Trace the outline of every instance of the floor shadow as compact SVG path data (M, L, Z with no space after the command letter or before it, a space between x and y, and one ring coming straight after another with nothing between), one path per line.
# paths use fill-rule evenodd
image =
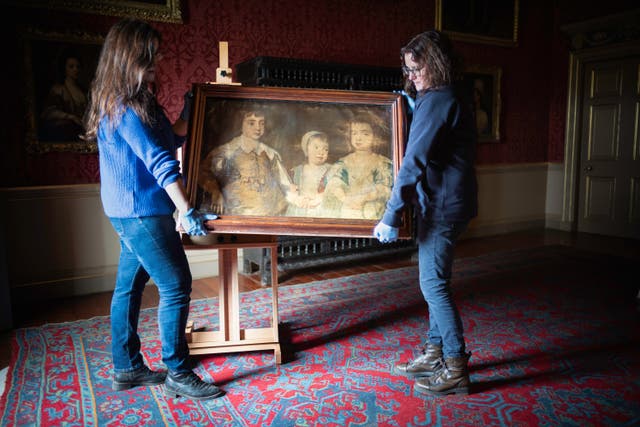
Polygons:
M297 329L295 323L291 322L281 322L279 325L279 334L283 363L290 362L296 360L296 353L329 343L336 340L352 335L365 333L366 331L377 328L405 319L415 316L422 316L426 315L426 305L423 301L401 307L388 312L380 313L379 315L336 330L327 332L321 336L315 337L299 342L294 342L294 336Z
M570 249L558 247L555 252L546 248L537 256L528 257L518 254L512 259L505 260L493 258L459 268L462 273L454 278L452 285L456 301L470 301L474 304L489 300L504 293L537 292L549 299L567 297L557 292L558 283L566 285L564 292L571 288L590 298L599 298L601 293L610 293L611 288L602 290L601 281L589 279L602 275L609 265L618 269L606 274L616 275L615 286L625 296L633 294L634 288L621 279L627 277L628 263L616 258L594 256L588 253L576 253ZM420 314L426 316L427 308L420 292L417 283L407 285L408 292L415 292L415 301L404 307L397 307L390 311L376 313L367 319L323 333L300 342L295 342L294 336L302 327L294 320L281 324L281 343L287 356L286 360L295 360L295 352L302 351L354 334L359 334L368 330ZM343 310L338 308L335 313L323 312L323 319L334 319L342 314ZM365 296L360 302L364 305L372 303ZM303 327L321 326L307 324ZM360 306L359 302L354 302L353 306ZM636 302L633 297L629 301ZM576 275L581 279L576 281Z

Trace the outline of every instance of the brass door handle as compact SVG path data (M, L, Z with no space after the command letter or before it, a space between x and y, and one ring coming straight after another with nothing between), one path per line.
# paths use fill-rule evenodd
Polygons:
M585 172L591 172L593 169L594 168L590 165L587 165L584 169Z

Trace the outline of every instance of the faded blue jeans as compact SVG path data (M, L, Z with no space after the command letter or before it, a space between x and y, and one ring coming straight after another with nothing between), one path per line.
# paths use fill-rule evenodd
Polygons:
M120 239L121 250L115 288L112 299L111 306L112 357L115 372L128 372L139 368L144 364L140 349L140 339L137 331L142 294L147 282L151 276L157 287L159 294L158 321L162 350L162 360L171 373L191 372L188 345L186 341L185 330L189 308L192 279L187 259L173 217L168 215L135 218L109 218Z
M420 288L428 305L429 317L429 330L427 336L427 342L443 346L443 354L445 358L465 356L465 346L462 322L451 292L450 282L454 253L454 247L458 237L466 229L468 222L442 222L427 220L418 221L418 233L417 237L419 261Z

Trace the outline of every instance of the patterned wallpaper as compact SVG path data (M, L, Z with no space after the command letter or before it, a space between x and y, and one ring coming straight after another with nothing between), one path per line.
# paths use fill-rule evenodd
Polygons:
M218 62L218 41L229 41L229 66L257 56L275 56L383 66L399 66L399 50L414 34L433 27L435 20L435 2L418 0L325 0L307 1L285 0L228 0L222 1L182 0L184 24L152 23L162 32L164 58L158 69L159 99L173 120L181 111L183 94L192 83L213 80ZM528 2L520 0L519 44L516 48L458 42L458 47L468 64L502 67L502 105L500 142L479 145L479 164L541 162L562 162L563 156L568 49L558 28L567 10L561 10L554 0ZM9 88L10 101L1 107L2 119L8 121L1 131L2 182L9 186L93 183L99 181L98 155L63 152L30 155L24 151L24 78L20 67L14 67L10 76L16 84ZM22 64L24 56L19 31L25 27L35 27L50 31L68 30L104 34L118 18L106 16L15 7L9 11L7 25L15 27L14 37L9 37L9 55L14 55L16 64Z

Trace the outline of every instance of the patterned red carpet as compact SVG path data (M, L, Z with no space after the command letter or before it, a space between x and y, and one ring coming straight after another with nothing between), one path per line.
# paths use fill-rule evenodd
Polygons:
M418 289L416 268L407 268L287 287L280 289L281 342L288 358L280 367L274 364L273 352L253 352L199 357L198 373L220 384L228 394L209 403L165 398L162 386L115 392L110 389L109 317L17 330L5 393L0 402L0 425L85 426L165 425L174 426L553 426L640 426L640 317L636 305L637 284L632 279L632 266L619 259L554 246L461 259L455 263L455 295L464 320L469 350L473 352L470 364L473 394L436 399L414 393L413 382L390 372L393 365L421 346L427 325L426 308ZM266 326L270 308L269 289L242 294L243 327ZM161 367L155 310L149 309L141 315L141 331L147 362L156 369ZM217 300L193 301L191 318L200 326L214 328L209 319L217 319Z

